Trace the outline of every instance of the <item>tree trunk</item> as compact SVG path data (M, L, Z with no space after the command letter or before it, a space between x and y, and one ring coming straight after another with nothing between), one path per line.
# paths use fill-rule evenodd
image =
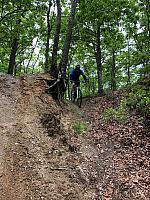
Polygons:
M40 54L39 53L33 65L32 66L32 75L34 72L35 66L39 58Z
M130 45L129 41L130 39L128 35L128 57L127 70L127 77L128 75L127 85L130 85Z
M149 0L147 0L146 3L146 8L147 22L147 29L149 38L150 40L150 14L149 16L150 10L150 4Z
M9 74L13 75L14 73L16 61L16 54L18 46L18 39L16 38L14 38L12 43L11 50L10 59L9 59L8 74Z
M115 74L116 76L116 70L115 57L115 51L113 48L112 57L112 66L111 79L111 88L113 91L116 90L116 79Z
M66 38L64 43L62 56L61 60L59 64L59 70L61 70L62 76L64 79L66 76L66 70L68 61L68 57L71 41L72 37L72 33L73 25L75 14L76 8L78 1L79 0L72 0L70 15L69 16L67 29Z
M18 28L17 26L19 26L21 22L21 19L17 19L16 21L16 27L14 27L15 32L16 31L15 35L16 35L13 39L11 47L10 59L9 59L8 74L9 74L13 75L15 72L16 60L16 56L18 45L19 37ZM21 8L21 4L17 6L17 10L20 10Z
M60 0L56 0L57 6L57 12L56 25L56 29L54 38L54 42L52 56L52 60L50 72L52 76L57 77L58 73L57 64L57 56L58 46L60 33L61 25L61 7Z
M101 46L100 42L101 44L100 37L100 22L98 21L97 31L96 40L97 38L96 51L96 60L97 66L98 82L98 94L101 95L103 94L103 87L102 74L102 70L101 55Z
M48 70L49 60L49 42L51 30L50 19L50 9L52 5L52 4L51 0L49 0L49 6L47 12L47 41L46 45L45 58L45 72L49 71Z
M28 61L28 63L26 67L26 73L28 73L29 66L33 56L33 54L38 42L38 38L35 45L36 46L34 46L30 55L30 57Z

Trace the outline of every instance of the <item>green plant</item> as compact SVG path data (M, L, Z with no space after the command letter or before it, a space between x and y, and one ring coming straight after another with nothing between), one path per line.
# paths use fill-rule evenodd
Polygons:
M110 120L114 119L115 114L115 110L111 107L106 109L105 109L103 113L103 117L105 121L112 121Z
M116 108L112 108L112 107L105 109L104 114L103 112L103 117L105 121L117 121L121 123L126 123L128 119L128 116L126 108L126 99L122 99L124 100L121 100L120 105Z
M126 109L125 110L124 105L120 104L121 105L117 108L115 109L111 108L113 107L105 109L104 113L103 114L103 119L106 121L116 121L122 123L126 123L128 119L128 114L127 116Z
M150 90L144 87L140 86L137 86L132 89L132 90L123 101L127 102L126 103L126 105L131 111L134 110L135 110L141 113L141 114L148 113L149 111L148 105L150 105Z
M73 126L72 127L74 131L77 135L81 135L86 129L87 128L85 123L77 121L73 124Z
M114 121L114 120L122 123L126 123L128 121L129 111L136 111L139 113L144 115L149 113L150 111L150 91L148 87L143 86L139 85L135 85L132 89L130 93L125 96L121 101L119 106L116 108L115 109L111 107L104 110L103 117L105 121Z

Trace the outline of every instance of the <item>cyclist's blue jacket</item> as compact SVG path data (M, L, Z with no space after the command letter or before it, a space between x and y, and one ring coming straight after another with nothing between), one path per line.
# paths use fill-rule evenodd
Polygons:
M70 74L70 80L77 81L79 81L79 78L81 74L86 82L86 77L82 69L81 68L77 71L76 69L72 69L72 70Z

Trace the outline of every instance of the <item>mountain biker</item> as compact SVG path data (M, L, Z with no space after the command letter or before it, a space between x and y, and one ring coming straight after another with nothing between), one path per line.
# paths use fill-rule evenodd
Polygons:
M83 70L79 64L77 65L76 65L74 69L73 68L70 74L70 80L72 84L72 94L74 91L75 94L73 94L74 96L75 99L76 97L76 91L76 87L80 85L80 81L79 77L82 75L86 83L87 79L85 75Z

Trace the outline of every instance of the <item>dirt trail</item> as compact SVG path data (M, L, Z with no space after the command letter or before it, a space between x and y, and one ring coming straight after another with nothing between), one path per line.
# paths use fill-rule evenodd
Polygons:
M51 96L46 93L46 82L42 79L52 79L47 74L41 75L25 76L18 79L8 76L1 75L0 80L0 176L0 200L42 200L40 199L49 200L109 200L114 199L118 200L127 199L148 199L147 189L147 185L142 182L148 180L140 177L142 188L138 188L135 181L136 173L129 173L133 171L123 171L125 165L123 156L127 155L117 149L120 144L116 138L116 133L120 134L125 127L115 127L115 134L113 125L104 123L102 116L102 111L111 103L101 98L97 98L82 102L84 107L80 110L76 107L67 103L59 103L54 101ZM72 124L78 119L83 120L87 125L87 131L82 136L77 136L72 129ZM139 168L138 175L142 172L146 177L148 173L148 168L144 163L145 171L142 171L143 167ZM126 137L122 134L121 143ZM144 139L141 143L147 145ZM126 182L123 181L126 177ZM127 177L124 176L128 173Z

